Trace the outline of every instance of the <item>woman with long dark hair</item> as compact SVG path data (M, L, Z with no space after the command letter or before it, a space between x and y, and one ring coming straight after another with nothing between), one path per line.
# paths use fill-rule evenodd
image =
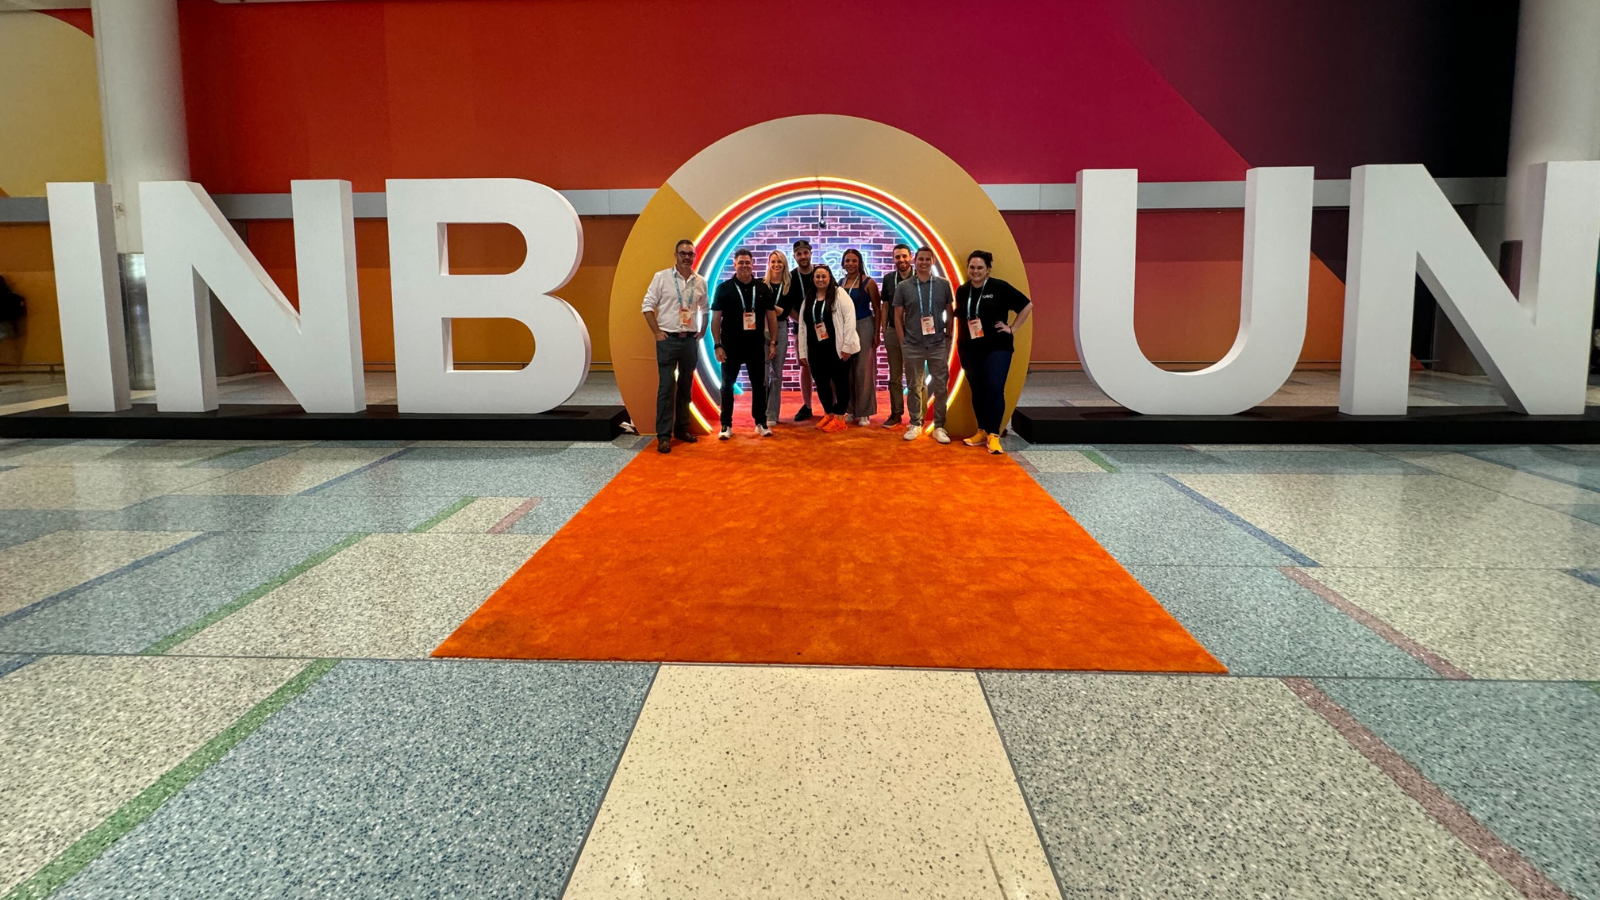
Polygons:
M816 292L813 298L802 304L797 357L807 361L825 415L816 425L818 430L831 433L844 430L848 427L843 418L848 402L849 376L849 361L853 355L860 355L861 345L857 330L855 309L850 297L839 287L829 266L817 265L812 274Z
M975 250L969 254L967 265L968 281L957 290L955 297L959 359L969 385L978 431L962 442L969 446L986 446L991 454L1003 453L999 435L1003 424L1006 385L1013 357L1013 334L1030 318L1032 305L1030 300L1011 284L990 276L994 256L987 251Z
M850 390L845 422L866 426L877 411L876 377L878 340L882 330L883 309L877 283L866 273L863 255L855 247L844 251L841 262L846 273L841 285L851 300L855 316L854 326L860 347L850 369Z

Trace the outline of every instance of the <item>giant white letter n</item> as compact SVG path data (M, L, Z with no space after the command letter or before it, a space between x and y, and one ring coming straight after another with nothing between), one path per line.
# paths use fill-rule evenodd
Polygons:
M1407 410L1409 352L1415 276L1419 274L1512 409L1534 415L1583 414L1600 225L1600 162L1552 162L1531 166L1520 290L1514 297L1423 165L1376 165L1354 168L1339 409L1346 414L1403 415Z
M350 183L342 181L296 181L291 183L300 306L296 311L200 186L189 182L151 182L140 185L152 343L158 410L187 412L212 410L218 406L208 286L273 368L295 399L309 412L348 413L365 409Z

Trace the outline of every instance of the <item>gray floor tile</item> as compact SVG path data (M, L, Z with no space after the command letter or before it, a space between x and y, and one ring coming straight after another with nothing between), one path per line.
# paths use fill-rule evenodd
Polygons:
M66 510L0 510L0 549L20 544L59 530L74 528L90 514Z
M1290 559L1150 474L1041 474L1034 476L1101 545L1124 565L1143 563L1162 565L1221 565L1274 566L1294 564Z
M62 889L59 900L96 898L367 897L553 898L558 897L640 709L653 672L650 666L453 662L342 664Z
M1276 679L982 673L998 725L1067 897L1198 898L1438 898L1517 898L1517 893Z
M21 654L0 654L0 677L15 671L33 661L37 656Z
M448 495L453 496L535 496L590 495L604 487L633 456L623 451L565 451L547 454L524 451L418 449L402 457L350 476L319 492L330 497Z
M1430 669L1273 568L1247 567L1130 566L1130 571L1185 628L1236 675L1357 675L1377 677L1436 677Z
M331 533L409 531L458 500L459 496L375 496L331 497L322 493L310 495L174 495L155 498L123 510L86 517L86 524L98 529L148 530L248 531L255 532L286 531L317 531Z
M507 533L538 535L552 535L558 531L589 502L589 497L558 497L544 497L537 506L511 526Z
M341 536L320 532L217 534L162 559L80 593L0 629L0 649L45 653L135 653L188 625L337 541Z
M1327 679L1317 685L1575 898L1600 898L1600 756L1600 696L1583 685L1573 683L1365 681Z
M1170 446L1157 449L1131 449L1127 446L1105 445L1096 449L1121 472L1143 473L1198 474L1202 473L1239 474L1284 472L1303 474L1423 474L1425 470L1402 461L1358 450L1346 451L1233 451L1214 449L1202 452Z

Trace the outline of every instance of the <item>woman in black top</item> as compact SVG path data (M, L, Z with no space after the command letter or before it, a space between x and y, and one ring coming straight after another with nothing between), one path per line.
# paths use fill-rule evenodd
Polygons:
M820 264L812 271L816 294L802 305L799 338L799 356L807 360L819 398L826 414L816 425L817 430L829 433L846 430L848 426L843 418L849 400L850 358L861 351L854 307L850 297L838 286L829 267Z
M974 250L967 259L968 281L957 290L955 298L958 321L958 357L971 391L972 403L979 430L963 442L969 446L986 445L992 454L1002 453L999 437L1004 415L1006 383L1014 352L1013 334L1031 315L1032 302L1011 284L990 276L993 257L988 251ZM1015 320L1008 322L1009 313L1016 313Z

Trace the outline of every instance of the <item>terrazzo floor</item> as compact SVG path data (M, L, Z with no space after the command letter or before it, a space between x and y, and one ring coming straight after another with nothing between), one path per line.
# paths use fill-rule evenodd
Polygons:
M508 898L983 897L1600 898L1600 447L1033 446L1008 438L1013 457L1226 666L1228 676L435 660L427 654L640 450L638 438L595 444L16 441L0 443L0 898ZM1030 379L1026 402L1089 402L1081 383L1050 374ZM1483 384L1434 378L1413 381L1414 397L1478 404ZM48 379L0 387L0 410L49 399ZM231 379L223 395L273 402L270 378ZM997 523L954 517L941 541ZM596 377L585 402L614 402L615 385ZM1306 375L1305 395L1329 389L1323 372Z

